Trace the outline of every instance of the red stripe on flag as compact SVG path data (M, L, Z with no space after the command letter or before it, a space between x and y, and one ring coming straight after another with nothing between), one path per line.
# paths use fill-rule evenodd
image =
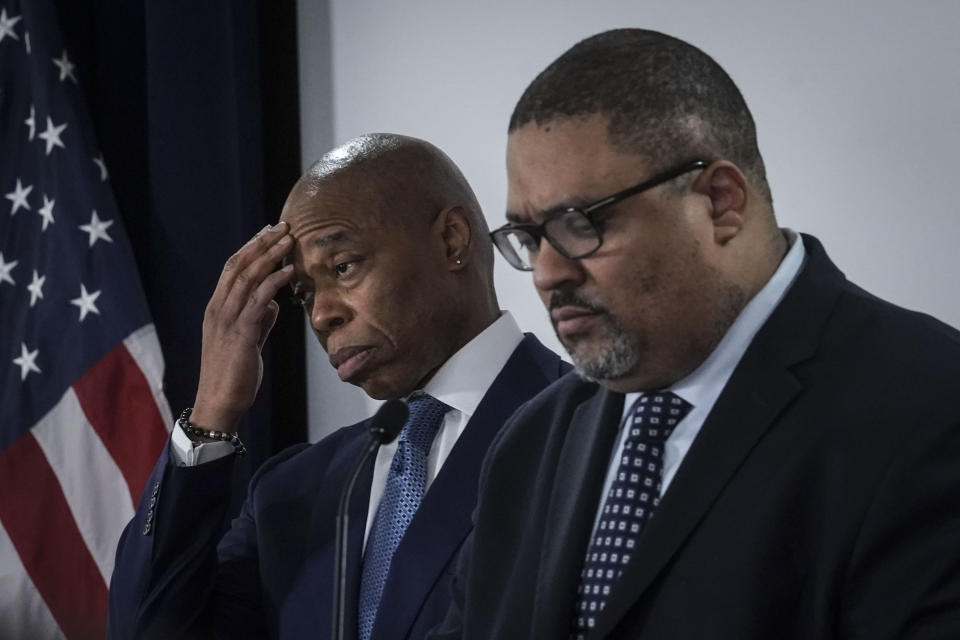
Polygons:
M81 535L56 477L34 436L28 432L0 454L0 518L27 572L65 635L71 640L102 639L105 634L108 596L107 587Z
M166 442L168 435L148 382L137 364L124 345L119 344L78 379L73 386L85 415L120 469L127 483L134 505L138 501L147 480Z

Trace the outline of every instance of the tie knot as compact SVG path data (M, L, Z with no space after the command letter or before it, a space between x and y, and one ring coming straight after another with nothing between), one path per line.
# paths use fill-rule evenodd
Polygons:
M406 442L426 454L430 449L431 445L442 422L443 417L450 408L448 405L427 394L420 394L413 397L408 401L409 415L399 437L399 442Z
M631 417L631 433L646 441L661 442L665 441L679 422L683 419L692 408L690 404L672 392L664 391L642 395L635 404Z

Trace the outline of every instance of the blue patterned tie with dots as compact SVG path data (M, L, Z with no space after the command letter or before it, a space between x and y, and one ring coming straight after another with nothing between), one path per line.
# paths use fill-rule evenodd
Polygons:
M427 472L427 457L436 434L449 407L431 396L423 394L409 399L409 416L398 438L398 446L389 470L383 495L372 525L363 561L358 612L358 638L368 640L371 634L393 555L418 508L425 492Z
M579 586L574 621L573 637L580 640L588 636L617 582L633 554L644 527L659 503L662 478L662 466L664 443L676 426L693 407L670 391L644 395L636 402L625 427L628 431L616 475L604 502L600 518L587 552Z

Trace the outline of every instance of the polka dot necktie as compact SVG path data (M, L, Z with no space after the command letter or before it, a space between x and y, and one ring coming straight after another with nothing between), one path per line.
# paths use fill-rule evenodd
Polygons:
M383 495L372 525L363 560L358 615L358 638L366 640L370 637L393 555L419 506L425 492L427 472L427 457L436 434L449 407L435 398L424 394L409 399L409 417L399 435L397 449L389 470Z
M616 475L603 504L601 515L587 552L578 592L572 637L580 640L588 636L623 571L633 554L643 529L659 503L662 477L662 466L664 443L676 426L691 409L691 405L670 391L643 395L635 404L625 427L628 431Z

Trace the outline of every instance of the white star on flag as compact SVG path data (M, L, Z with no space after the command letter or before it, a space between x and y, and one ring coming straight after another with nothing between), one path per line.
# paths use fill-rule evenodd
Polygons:
M70 301L73 305L79 307L80 311L79 319L82 323L88 313L101 314L95 304L96 299L100 296L101 291L95 291L91 293L87 292L84 285L81 282L81 293L79 297Z
M46 230L49 224L54 223L53 208L55 204L55 200L50 199L49 200L45 194L43 196L44 206L39 209L37 213L43 218L42 227L42 232Z
M108 176L108 172L105 163L102 153L95 157L91 160L97 165L100 170L100 177L102 182L107 180Z
M53 62L60 70L59 80L63 81L68 77L76 84L77 80L73 72L76 65L69 60L66 50L64 48L61 59L53 58Z
M35 109L34 105L31 105L30 110L30 116L23 121L29 127L29 135L28 140L33 141L35 137L36 126L35 119Z
M42 373L41 369L36 365L35 361L38 355L38 348L31 352L27 350L25 343L21 342L21 356L12 360L13 363L21 368L21 381L24 381L30 372Z
M8 282L12 285L16 284L10 275L14 267L18 264L17 259L8 263L4 261L3 253L0 251L0 285L4 282Z
M57 7L76 5L70 0L0 0L0 349L0 638L105 638L110 582L117 541L135 512L155 459L167 444L173 419L161 388L165 369L159 343L111 184L115 159L99 141L84 93L89 70L79 50L69 44L76 28Z
M27 200L27 197L34 187L31 185L24 188L21 183L21 181L18 177L15 190L5 195L7 199L11 200L12 204L10 215L14 216L19 208L23 208L27 210L32 210Z
M31 295L30 307L33 308L37 300L43 298L42 288L45 282L45 276L40 277L35 269L33 271L33 281L26 287Z
M46 155L49 155L55 146L65 148L65 146L60 138L61 134L67 126L67 122L57 126L54 125L49 115L47 118L47 126L46 130L37 136L46 141Z
M22 16L13 16L8 18L5 7L4 9L0 9L0 43L8 35L14 39L19 41L19 37L13 29L14 25L22 19Z
M99 238L109 242L113 242L111 237L106 233L106 229L113 224L113 220L99 220L96 210L93 210L91 220L89 224L79 226L79 228L89 234L89 246L92 247Z

